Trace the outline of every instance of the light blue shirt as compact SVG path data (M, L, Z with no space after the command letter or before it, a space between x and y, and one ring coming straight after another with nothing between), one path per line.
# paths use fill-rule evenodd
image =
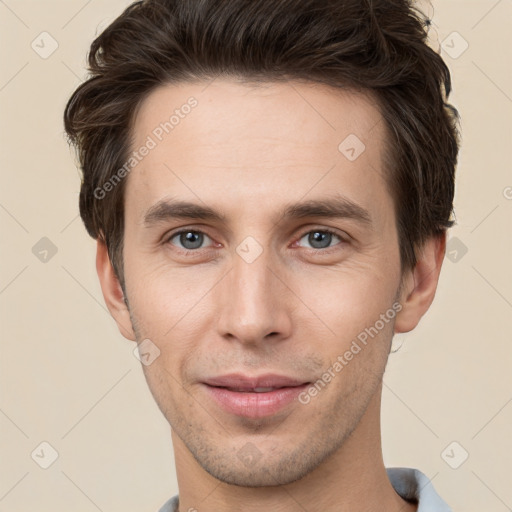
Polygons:
M449 506L439 497L429 479L423 473L416 469L408 468L387 468L387 473L391 483L396 492L404 499L409 501L418 502L417 512L452 512ZM176 512L178 508L178 494L163 505L159 512Z

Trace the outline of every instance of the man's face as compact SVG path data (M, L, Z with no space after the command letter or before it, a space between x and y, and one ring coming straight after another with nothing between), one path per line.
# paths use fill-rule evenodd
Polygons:
M133 150L147 144L149 135L157 144L129 174L125 199L124 272L131 319L138 341L149 339L161 352L151 364L143 367L151 391L178 438L207 472L224 482L249 486L287 484L307 474L340 448L370 407L378 407L381 380L389 351L394 323L389 312L396 301L401 275L393 201L384 180L383 156L385 131L382 118L370 97L311 84L268 84L256 88L216 79L212 84L200 83L161 87L144 101L135 121ZM270 374L291 379L282 391L232 391L205 384L233 374L255 379ZM162 202L183 201L218 212L218 217L172 217ZM198 102L167 134L156 129L193 96ZM312 209L289 208L303 204L335 202L345 202L338 217ZM226 387L251 388L248 382L234 380ZM361 350L352 348L353 358L345 357L355 339ZM320 380L316 392L310 392L311 385ZM344 360L341 371L334 363Z

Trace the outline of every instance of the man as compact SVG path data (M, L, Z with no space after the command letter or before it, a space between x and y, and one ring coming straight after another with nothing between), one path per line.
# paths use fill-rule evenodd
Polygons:
M440 56L426 45L426 20L405 0L150 0L134 3L92 43L89 59L91 77L74 92L65 111L65 126L71 141L77 146L83 175L79 210L89 233L97 240L97 269L106 304L124 336L139 343L145 376L154 398L171 426L179 491L160 511L351 511L437 512L450 510L419 470L383 467L379 421L382 381L393 334L412 331L434 298L445 249L446 229L450 227L458 146L457 111L447 103L451 76Z

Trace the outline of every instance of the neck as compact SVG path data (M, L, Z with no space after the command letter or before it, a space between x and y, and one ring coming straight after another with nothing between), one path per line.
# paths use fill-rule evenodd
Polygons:
M417 506L402 499L393 488L388 478L382 456L380 428L380 389L374 396L357 427L338 450L304 478L286 485L267 487L243 487L231 485L220 481L209 474L200 466L178 436L172 430L180 503L179 512L194 510L202 512L233 512L243 510L247 512L259 512L271 510L277 512L295 512L299 510L321 510L325 512L362 512L375 511L398 512L413 512L417 510Z

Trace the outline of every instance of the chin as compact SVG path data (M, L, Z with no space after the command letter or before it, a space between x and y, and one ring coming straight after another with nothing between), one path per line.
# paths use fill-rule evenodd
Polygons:
M203 467L210 475L226 484L241 487L253 488L270 487L276 487L290 484L303 478L309 472L301 468L293 468L288 467L286 471L272 471L268 466L255 469L246 468L243 464L240 466L235 465L228 468L210 467L204 464Z

